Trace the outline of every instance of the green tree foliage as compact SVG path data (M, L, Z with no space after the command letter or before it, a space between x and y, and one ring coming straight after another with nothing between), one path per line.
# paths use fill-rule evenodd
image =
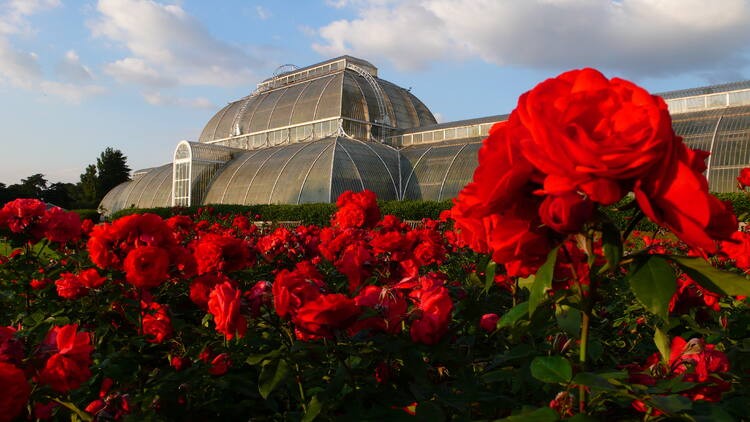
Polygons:
M80 175L80 180L76 185L75 200L76 204L76 208L96 208L99 201L99 183L97 169L95 165L91 164L86 168L85 172Z
M100 154L97 160L96 169L98 173L98 181L97 202L100 201L107 192L116 186L126 181L130 180L130 172L131 170L127 164L127 159L121 151L108 147Z

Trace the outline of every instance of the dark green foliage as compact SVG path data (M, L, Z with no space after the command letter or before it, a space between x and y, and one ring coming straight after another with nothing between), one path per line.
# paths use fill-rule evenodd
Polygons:
M100 155L97 161L96 168L98 175L98 190L97 198L99 202L107 192L116 186L130 179L130 169L127 163L127 158L120 150L116 150L108 146Z
M100 215L96 209L76 209L72 211L77 213L82 220L89 219L96 223L100 222Z
M256 205L218 205L196 206L185 208L154 208L144 209L132 208L119 211L110 216L111 221L127 215L149 212L167 218L174 215L192 215L200 209L212 211L212 214L243 214L254 220L269 221L300 221L305 224L327 225L336 209L335 204L318 203L320 204L304 204L294 205L284 204L270 205L266 204ZM441 201L379 201L382 215L393 214L404 220L420 220L424 218L437 219L441 211L448 209L452 206L451 200Z

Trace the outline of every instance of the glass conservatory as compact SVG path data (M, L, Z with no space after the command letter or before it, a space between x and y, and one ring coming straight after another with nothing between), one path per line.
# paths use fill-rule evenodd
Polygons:
M345 190L372 190L383 200L441 200L455 197L461 188L471 180L481 142L493 124L507 119L507 114L438 124L430 110L408 90L379 78L377 68L369 62L347 55L302 68L286 65L259 84L254 92L222 108L208 121L196 142L181 141L176 147L172 163L135 172L132 179L112 189L101 202L99 210L106 214L130 207L140 208L216 204L287 204L332 202ZM711 151L706 174L712 192L736 191L736 176L741 168L750 165L750 81L661 93L667 102L675 130L689 146Z

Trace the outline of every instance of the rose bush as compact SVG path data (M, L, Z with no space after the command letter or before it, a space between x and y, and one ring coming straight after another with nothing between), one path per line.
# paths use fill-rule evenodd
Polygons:
M673 132L663 101L632 84L585 68L547 80L522 97L508 121L494 126L479 152L479 167L443 221L426 220L413 227L393 216L382 215L372 192L345 192L328 227L256 228L248 215L217 214L210 209L164 219L153 214L135 214L95 226L33 200L15 200L0 210L0 234L6 238L0 264L0 378L9 387L0 402L0 419L157 420L414 420L510 420L740 420L750 413L750 366L747 256L748 234L739 230L728 206L709 194L702 173L704 153L688 149ZM644 216L665 227L649 234L632 229ZM625 228L610 220L604 210L624 214ZM622 198L633 191L633 202Z

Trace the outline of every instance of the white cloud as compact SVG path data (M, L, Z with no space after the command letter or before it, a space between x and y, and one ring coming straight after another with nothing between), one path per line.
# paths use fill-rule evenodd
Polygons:
M153 105L164 106L175 106L192 108L213 109L217 107L208 99L203 97L191 98L187 98L175 97L161 94L160 92L147 92L142 94L146 102Z
M45 79L38 57L35 53L18 50L11 42L11 37L28 35L35 33L28 19L35 14L56 8L61 4L59 0L10 0L0 5L0 82L48 96L59 98L68 103L77 104L87 97L102 94L106 88L91 83L93 78L89 69L81 63L78 54L73 50L69 50L59 62L56 68L57 77L63 82Z
M266 20L272 17L272 13L267 9L262 6L258 5L255 10L257 15L259 19L264 20Z
M89 68L81 63L78 54L73 50L69 50L58 64L56 70L57 76L62 80L69 83L78 83L78 84L91 82L93 78L92 74Z
M42 72L36 54L16 50L7 40L0 37L0 79L15 86L19 86L27 89L32 87L42 76Z
M58 7L61 4L59 0L9 0L0 6L0 34L29 33L32 29L26 18L31 15Z
M120 82L125 83L134 83L143 85L162 86L173 84L169 79L160 75L159 71L151 67L143 59L129 57L106 65L105 72L113 77Z
M355 19L334 21L320 28L318 33L322 41L313 45L314 49L324 55L354 54L373 59L388 59L401 69L419 69L439 61L476 57L497 65L542 68L561 68L596 66L640 76L657 76L694 71L711 71L723 66L745 64L750 32L750 0L590 0L369 0L342 0L329 3L335 6L354 6L358 12Z
M237 47L214 38L203 25L176 4L164 4L149 0L99 0L97 7L100 16L90 26L94 36L107 39L125 47L129 52L129 56L108 65L106 70L119 80L152 86L187 85L226 86L246 84L255 78L251 68L264 62L260 59Z
M100 95L106 92L106 89L102 86L90 84L82 85L70 83L64 83L46 80L39 83L38 90L45 95L51 95L62 99L66 102L73 104L79 104L85 99L94 96Z

